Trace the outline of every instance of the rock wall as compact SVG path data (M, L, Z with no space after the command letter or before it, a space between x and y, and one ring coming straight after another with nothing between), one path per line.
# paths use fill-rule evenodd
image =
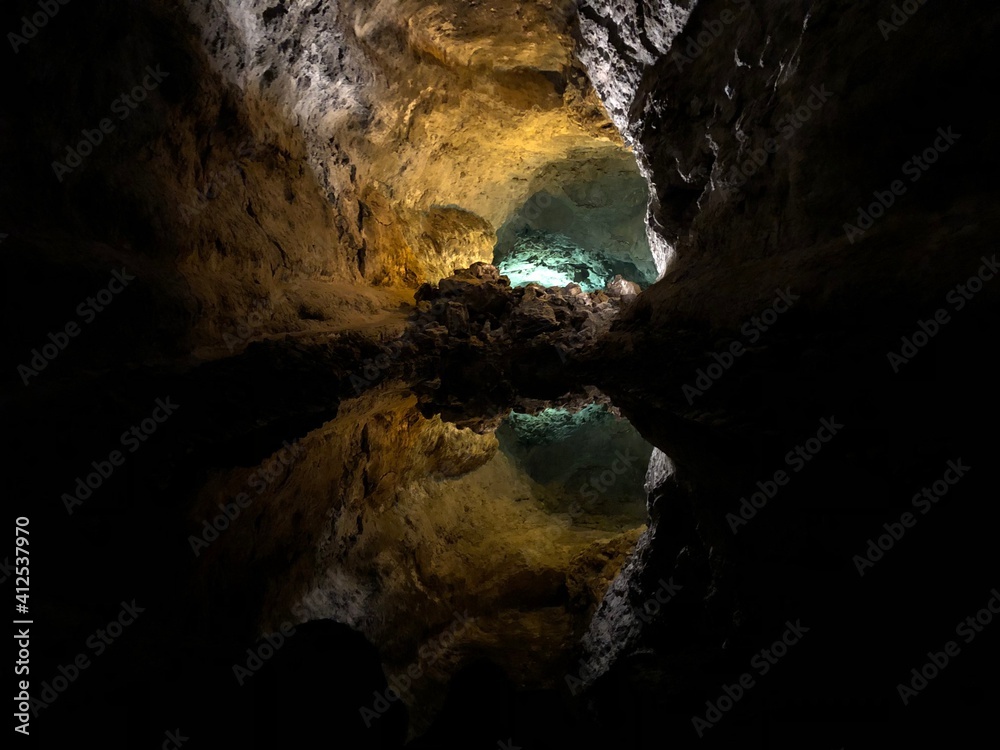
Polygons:
M623 689L637 695L644 711L661 712L655 730L633 732L633 742L653 742L655 736L687 737L693 743L692 718L781 630L782 618L809 615L821 631L826 656L813 653L768 687L769 704L723 719L707 738L724 745L809 711L826 718L868 712L897 737L917 731L891 714L897 673L934 632L926 619L916 625L912 601L920 598L924 576L953 576L966 596L952 592L934 600L950 613L933 617L939 629L958 618L981 569L987 536L969 528L987 503L989 479L962 488L962 506L889 571L883 580L862 584L851 556L884 521L908 507L911 494L934 479L952 456L973 454L988 462L975 423L994 412L987 372L993 372L980 342L997 325L1000 288L989 283L997 230L991 119L977 104L996 71L982 55L997 37L998 18L988 3L923 4L904 14L892 2L694 3L588 2L580 8L581 57L616 123L634 148L654 193L649 219L652 232L676 254L664 278L638 297L598 347L590 364L593 379L674 468L651 485L650 529L605 599L583 644L590 675L588 704L613 721ZM654 580L672 574L685 588L653 624L636 620L633 608L648 597ZM784 470L793 478L761 511L740 502ZM874 612L887 624L876 635L852 624ZM830 445L816 437L825 420L845 426ZM794 452L812 439L824 452L807 461ZM954 693L941 695L941 707L960 702ZM846 743L862 740L839 724ZM925 322L940 314L948 329Z
M607 160L621 158L623 146L574 56L571 4L502 2L493 4L386 2L375 3L207 3L68 6L40 33L15 51L4 116L6 175L0 219L19 278L46 277L46 284L12 285L20 300L76 298L120 261L140 267L145 299L155 300L158 349L208 349L249 321L255 338L282 332L315 332L357 325L361 316L398 305L400 294L353 292L349 286L415 287L477 261L492 262L496 230L532 193L563 180L551 168L573 155L596 174ZM58 176L52 164L73 160L81 139L90 155ZM27 1L11 6L10 28L35 7ZM131 107L120 99L145 79L150 86ZM79 64L57 64L70 47L79 51ZM23 345L44 328L25 327ZM91 147L83 135L97 131L101 144ZM148 78L147 67L162 71L160 81ZM99 124L106 118L111 131L100 137ZM141 343L151 338L129 331Z
M526 187L539 171L583 148L604 156L618 154L621 145L574 58L568 3L421 3L386 0L373 5L349 3L269 7L269 3L193 3L191 13L220 72L253 101L261 99L264 118L271 109L294 122L310 145L310 162L318 178L346 217L358 216L357 237L366 258L366 276L380 282L440 278L475 261L492 261L491 248L469 236L465 250L454 260L434 260L412 228L425 224L428 213L456 206L496 229L527 195ZM366 228L374 223L396 227L395 232Z

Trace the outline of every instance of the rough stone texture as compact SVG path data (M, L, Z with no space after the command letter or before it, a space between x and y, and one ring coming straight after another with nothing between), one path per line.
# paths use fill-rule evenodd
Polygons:
M515 256L524 256L522 237L539 235L565 237L575 249L566 253L562 262L546 263L547 268L576 265L612 268L611 273L626 273L634 280L647 285L657 278L658 270L646 236L645 214L648 202L648 188L631 154L622 152L614 156L599 159L592 154L583 154L549 165L535 176L533 183L539 189L499 228L494 263L507 266ZM606 271L597 285L602 287L607 278Z
M579 49L579 56L586 66L591 80L615 125L627 138L632 135L636 122L631 112L641 80L647 69L666 55L675 39L684 28L698 0L683 2L668 2L664 0L627 0L611 3L600 0L585 0L579 6L579 26L582 43Z
M633 108L642 105L638 100L640 87L657 63L662 61L672 49L673 42L685 27L699 0L671 2L664 0L627 0L611 3L600 0L583 0L578 9L578 31L581 41L577 54L585 66L590 79L613 122L629 146L636 145L638 124L644 120L634 114ZM647 240L659 278L671 266L675 252L672 239L664 236L656 209L657 194L654 190L647 216ZM653 169L639 153L639 170L652 186L658 185L666 176L663 172ZM746 0L730 0L733 7L745 4ZM691 178L682 173L680 178L686 180Z
M986 64L979 52L997 39L998 17L988 3L964 3L962 12L928 3L885 39L877 23L893 13L892 2L748 3L699 1L669 48L638 43L649 21L639 2L593 2L582 7L583 59L613 118L626 133L654 190L649 222L663 243L677 252L664 278L640 296L591 353L591 378L664 455L650 467L650 527L599 609L584 644L589 706L612 721L626 689L659 718L656 734L692 737L691 718L743 671L755 651L781 633L783 617L813 618L818 631L838 633L826 656L812 655L789 679L770 684L768 716L792 718L810 710L827 717L850 694L851 716L870 711L882 717L897 676L907 670L898 640L915 625L909 601L923 596L922 581L947 569L958 580L981 565L982 550L958 540L969 532L963 521L932 534L933 540L862 592L851 555L954 455L978 453L976 427L992 372L979 338L1000 321L1000 287L985 285L974 304L958 314L946 296L993 257L998 227L992 179L998 157L988 141L994 115L984 117L976 103L988 82L968 72ZM848 427L736 535L730 517L758 484L788 466L786 452L810 438L830 415ZM896 373L886 356L942 306L954 315L950 330ZM906 190L868 231L849 239L844 228L897 178ZM667 574L686 587L651 623L635 617L634 609ZM917 180L903 169L951 126L961 137ZM718 747L740 742L761 723L747 712L710 733ZM699 376L737 341L745 348L718 377ZM887 624L879 636L860 632L851 623L876 611ZM772 325L758 326L782 291L795 301ZM805 675L842 674L806 696L798 695ZM981 512L987 484L965 487L971 515ZM947 596L951 614L961 617L960 596ZM885 717L887 731L914 731ZM604 378L609 360L626 366ZM712 25L719 33L697 38Z
M351 238L365 258L362 271L369 278L385 282L438 278L474 261L491 261L492 253L471 241L454 264L441 270L412 229L426 212L452 206L477 215L495 229L531 194L525 191L545 169L582 150L594 164L589 171L599 176L602 161L621 154L621 145L572 54L569 3L504 0L492 3L384 1L280 5L259 2L192 2L189 10L220 73L243 93L260 121L272 120L277 129L289 122L306 138L312 169L343 217L360 217ZM394 235L372 224L399 225Z
M438 413L455 424L480 430L494 430L512 407L534 412L549 406L582 406L592 401L605 402L604 397L576 376L577 363L609 328L628 299L600 291L584 294L577 285L544 288L540 286L511 287L507 278L499 275L495 267L477 263L468 269L460 269L437 285L426 284L417 291L418 309L407 331L406 341L393 346L395 360L403 353L413 358L424 379L416 387L426 414ZM460 319L460 327L448 323ZM456 305L465 312L457 316Z
M622 158L623 146L574 56L569 3L375 3L192 2L179 5L93 3L85 10L69 6L14 58L18 70L6 80L3 157L12 174L28 174L26 184L3 180L0 224L11 236L6 249L20 278L46 280L11 287L20 307L34 300L82 298L118 264L127 262L139 272L144 292L130 319L144 317L143 304L156 312L156 337L134 331L133 361L215 349L234 328L250 324L253 339L284 332L313 332L363 326L371 315L395 307L406 292L367 294L350 286L416 286L476 261L493 261L494 232L534 191L559 188L558 165L573 157L578 177L601 174L602 165ZM52 172L52 164L106 116L116 129L60 183ZM168 75L140 106L119 121L111 103L142 80L148 66L157 66ZM65 49L80 48L80 29L102 28L73 65L53 63ZM11 28L17 13L37 9L25 1L12 8ZM18 329L28 350L37 329Z
M309 145L300 131L262 102L249 99L212 73L208 58L183 17L156 4L93 3L85 7L68 6L14 58L19 70L5 81L9 106L4 109L3 161L11 167L3 181L0 222L11 235L5 250L19 280L10 290L19 307L38 310L63 300L83 300L107 282L112 270L126 265L138 279L115 307L123 325L106 347L79 347L100 367L124 334L134 344L124 355L134 364L147 358L162 361L200 346L217 347L225 335L252 319L253 337L277 331L314 330L349 319L355 321L386 305L383 293L359 303L365 292L344 292L363 281L349 231L310 167ZM114 128L82 163L59 179L51 167L105 118ZM122 119L120 96L148 78L147 67L160 70L167 76ZM31 338L72 313L74 303L67 302L40 325L19 327L17 349L31 350ZM80 37L91 27L103 30L87 39L95 48L70 64L55 63L63 49L80 49ZM24 174L23 184L10 179Z
M984 635L909 710L901 711L895 685L996 587L994 501L997 281L956 312L946 296L996 252L995 119L997 13L989 3L928 4L885 40L876 24L892 12L891 1L641 3L600 0L579 11L579 54L650 182L649 240L662 280L632 301L609 290L510 288L493 267L469 262L492 260L493 232L533 195L587 184L623 147L573 56L571 3L185 3L71 3L17 56L2 83L0 225L7 268L8 408L12 496L27 499L49 551L39 568L40 674L54 676L126 595L150 598L148 616L38 726L67 746L102 716L127 716L149 694L154 730L174 725L179 702L212 746L250 745L291 684L283 650L257 685L237 686L231 670L261 631L286 616L343 618L376 642L336 629L308 642L316 654L328 643L366 655L363 674L320 667L317 683L382 688L374 661L401 668L451 625L452 604L485 603L460 645L432 666L409 727L431 725L424 745L493 747L510 723L481 721L514 705L538 704L526 747L744 747L755 743L912 745L940 717L942 747L969 743L973 725L996 705L995 641ZM570 522L493 447L491 433L512 407L530 413L611 400L656 450L647 473L648 529L612 533ZM791 619L813 626L808 642L701 742L690 722ZM299 439L307 455L199 558L187 538L286 441ZM956 458L975 468L863 581L851 559ZM147 66L161 63L171 76L61 183L50 169ZM61 498L162 397L182 406L110 481L70 515ZM15 370L123 265L138 279L26 387ZM962 138L853 245L843 228L949 125ZM816 432L822 418L846 427L735 535L728 515ZM954 317L897 375L885 356L944 305ZM748 350L720 378L686 392L727 349L735 339ZM729 9L738 15L686 65L673 60ZM748 335L780 289L799 299L765 331ZM833 93L797 130L782 127L818 87ZM649 607L664 579L684 587L670 603ZM566 677L579 674L585 691L566 696ZM351 747L381 745L375 729ZM28 0L10 7L12 17L35 9ZM760 158L769 137L781 147Z

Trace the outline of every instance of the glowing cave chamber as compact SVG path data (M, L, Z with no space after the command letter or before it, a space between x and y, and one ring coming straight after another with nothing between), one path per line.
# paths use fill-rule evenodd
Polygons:
M573 159L550 167L541 174L530 197L499 227L493 262L515 287L533 283L548 287L577 283L586 293L603 289L618 275L645 288L656 280L657 272L646 233L645 215L649 197L647 185L630 153L623 151L615 155Z
M585 250L564 234L526 230L517 239L510 254L499 263L499 271L510 279L512 286L522 286L533 283L543 286L565 286L571 283L578 283L585 292L595 291L605 287L615 274L611 264ZM625 278L636 280L630 272Z

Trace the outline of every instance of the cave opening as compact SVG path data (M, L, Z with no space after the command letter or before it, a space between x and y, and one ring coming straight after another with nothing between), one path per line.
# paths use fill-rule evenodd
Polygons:
M644 289L657 279L657 269L647 236L645 218L649 195L647 182L640 173L632 153L622 148L609 153L573 155L542 170L529 187L528 198L507 219L498 230L493 262L515 287L533 283L548 287L578 284L585 293L605 289L617 276Z

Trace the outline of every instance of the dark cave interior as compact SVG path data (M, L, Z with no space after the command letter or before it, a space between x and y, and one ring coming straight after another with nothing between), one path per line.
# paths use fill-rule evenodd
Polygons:
M1000 576L996 560L996 332L1000 327L998 157L993 148L1000 11L984 0L939 4L892 0L491 0L91 0L13 0L0 15L6 35L0 130L0 252L5 261L5 418L17 547L2 557L4 586L30 633L15 652L14 740L35 748L66 747L89 736L106 748L608 748L836 748L977 744L997 730Z

